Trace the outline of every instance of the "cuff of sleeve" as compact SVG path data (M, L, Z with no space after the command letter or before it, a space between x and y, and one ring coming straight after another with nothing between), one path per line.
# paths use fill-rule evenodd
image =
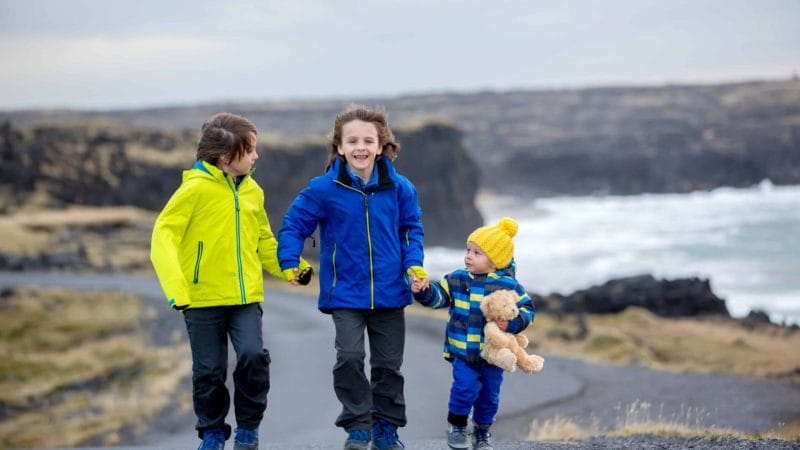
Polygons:
M415 300L423 302L425 301L429 301L431 296L432 290L431 288L427 288L417 293L412 293Z
M522 331L522 322L523 322L522 318L518 317L508 322L508 327L506 331L513 334L516 334Z
M412 273L419 279L424 279L428 278L428 274L422 266L416 266L416 265L408 268L406 272L410 275Z
M297 275L298 271L297 267L293 267L291 268L285 269L281 271L284 279L286 281L291 281L295 279Z

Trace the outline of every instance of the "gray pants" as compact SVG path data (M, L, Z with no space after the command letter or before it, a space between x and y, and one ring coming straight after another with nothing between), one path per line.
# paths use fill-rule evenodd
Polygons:
M404 309L394 309L364 310L333 310L332 315L336 331L335 346L337 353L337 360L333 370L335 392L343 408L335 424L349 432L358 429L371 429L373 419L382 419L397 426L405 426L406 420L404 394L404 379L400 369L403 358L405 334ZM364 368L365 351L364 334L365 328L369 337L370 353L370 380L367 380Z
M201 437L207 428L225 428L228 433L231 428L224 422L229 410L230 398L226 385L228 362L228 336L236 354L236 366L233 373L234 389L234 406L237 425L242 428L255 429L260 425L267 405L267 395L269 388L269 352L263 347L262 334L262 319L263 311L260 303L244 305L189 309L184 312L184 318L188 333L192 356L193 407L198 420L196 427Z

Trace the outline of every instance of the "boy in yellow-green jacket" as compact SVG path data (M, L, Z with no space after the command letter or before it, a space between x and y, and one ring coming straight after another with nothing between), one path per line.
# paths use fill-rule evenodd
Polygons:
M193 358L193 399L201 450L223 448L232 431L225 421L229 408L230 397L226 387L228 335L236 353L234 406L236 419L235 449L258 449L258 426L266 408L269 385L269 352L263 346L262 331L263 269L276 277L297 283L296 276L292 279L281 271L277 256L277 245L264 206L264 192L251 176L258 155L256 149L256 128L248 119L228 113L220 113L209 118L203 125L194 166L183 173L183 180L156 220L151 240L151 260L170 306L183 312ZM309 266L302 260L300 270Z

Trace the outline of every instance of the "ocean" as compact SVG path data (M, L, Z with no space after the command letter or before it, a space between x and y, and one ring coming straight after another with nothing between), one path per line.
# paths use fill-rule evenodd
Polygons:
M709 280L713 291L725 301L732 316L741 317L756 309L766 311L773 321L800 324L800 186L774 186L767 181L753 187L743 189L727 188L684 194L645 194L633 196L559 197L531 200L483 195L477 201L486 223L493 223L505 215L518 220L519 228L515 241L518 278L528 291L543 294L556 292L566 294L615 278L649 273L658 278L698 277ZM445 273L463 266L464 249L427 247L425 265L432 277L439 278Z

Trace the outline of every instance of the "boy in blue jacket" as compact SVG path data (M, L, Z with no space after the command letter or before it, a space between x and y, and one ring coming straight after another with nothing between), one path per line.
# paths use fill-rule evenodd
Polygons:
M400 371L403 357L405 331L404 308L413 301L408 285L404 281L404 273L411 268L423 274L423 231L416 190L412 183L396 171L392 163L399 150L384 113L364 106L352 106L336 117L329 145L329 159L325 174L315 178L301 191L288 210L278 235L278 256L281 267L290 279L297 279L303 241L320 227L319 310L331 315L335 326L337 359L333 369L334 389L343 409L335 423L348 433L344 449L356 450L377 449L403 449L396 429L406 424L403 375ZM369 335L371 376L367 379L364 367L364 331Z
M482 297L499 290L514 290L520 297L518 301L519 315L513 320L496 322L501 330L513 333L521 333L534 319L534 309L531 298L515 278L513 258L514 246L512 239L516 234L518 227L517 222L505 216L497 224L478 228L467 238L467 251L464 259L465 267L445 275L441 281L432 283L421 276L411 273L412 289L415 299L425 306L433 308L449 308L449 320L447 324L444 348L444 357L451 362L453 379L450 391L447 440L451 449L469 449L467 426L469 414L473 414L474 432L472 439L472 448L478 450L492 450L489 429L494 420L499 404L499 394L503 376L503 370L486 362L480 355L484 343L483 326L487 323L480 308Z

